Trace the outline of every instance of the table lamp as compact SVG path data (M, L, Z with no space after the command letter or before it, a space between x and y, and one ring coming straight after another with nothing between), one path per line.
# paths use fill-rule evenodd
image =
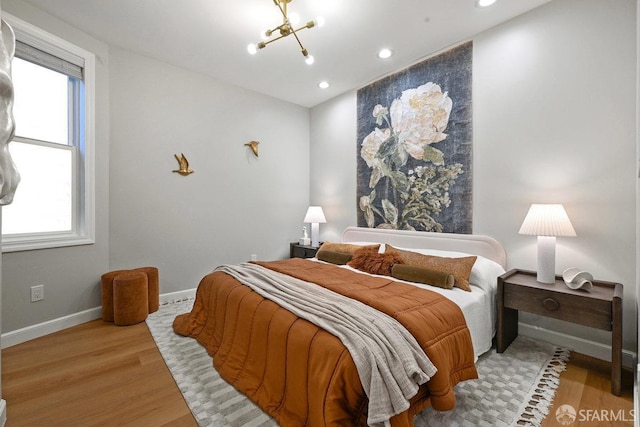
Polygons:
M560 204L532 204L519 231L519 234L537 236L537 281L543 283L555 283L555 253L556 237L575 237L576 233L562 205Z
M319 206L310 206L308 209L304 219L304 223L311 223L311 245L315 247L319 247L319 223L326 223L326 219L323 212L322 208Z

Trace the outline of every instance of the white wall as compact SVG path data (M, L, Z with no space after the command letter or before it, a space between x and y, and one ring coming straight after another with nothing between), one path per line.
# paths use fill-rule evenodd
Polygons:
M106 45L19 0L3 0L2 6L3 10L48 32L96 54L96 144L95 148L96 210L96 243L92 245L66 248L7 253L3 255L2 270L2 332L11 331L89 309L100 305L100 292L99 279L101 274L108 270L108 241L109 183L108 178L109 134L109 97L108 50ZM45 284L45 300L30 304L30 287L36 284Z
M219 264L247 261L253 253L260 259L274 259L288 257L290 242L298 239L309 200L309 110L246 90L218 83L211 78L112 47L110 53L111 98L110 207L110 267L114 269L151 265L159 267L161 293L196 287L200 279ZM185 177L172 172L178 165L174 153L184 153L195 173ZM259 158L254 158L244 143L259 140Z
M536 269L536 237L517 235L530 203L563 203L578 234L577 238L558 238L556 271L575 266L591 271L600 280L617 281L624 284L624 348L636 351L635 300L636 274L636 189L636 70L635 1L557 0L474 37L473 97L474 119L473 176L474 182L473 233L491 235L499 240L507 251L509 268ZM321 227L320 240L338 239L343 228L356 222L356 95L354 91L315 107L311 112L311 201L324 206L328 222ZM533 326L547 328L603 343L610 343L610 333L525 314L520 318Z
M356 140L357 134L356 111L356 92L349 92L311 109L311 180L310 184L311 192L311 204L322 206L328 223L320 225L320 241L340 241L343 229L351 225L355 225L356 217L356 159L357 153Z

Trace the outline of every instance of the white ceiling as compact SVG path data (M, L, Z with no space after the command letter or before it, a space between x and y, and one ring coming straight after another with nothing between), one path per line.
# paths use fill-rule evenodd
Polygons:
M289 12L299 12L303 23L322 15L326 21L324 27L304 30L298 34L305 47L316 58L313 65L307 66L293 36L279 40L252 56L247 53L247 44L260 41L260 32L281 24L281 15L272 0L25 0L37 7L106 43L205 74L224 82L250 89L306 107L314 106L346 91L360 87L386 74L403 68L447 47L468 39L480 32L545 3L550 0L499 0L490 8L477 8L474 0L294 0L289 5ZM395 53L389 60L380 60L376 55L381 47L391 48ZM328 81L332 86L324 91L316 86L322 80Z

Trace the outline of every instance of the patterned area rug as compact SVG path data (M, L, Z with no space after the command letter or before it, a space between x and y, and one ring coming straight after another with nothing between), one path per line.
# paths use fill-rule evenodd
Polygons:
M547 414L558 384L558 376L564 369L570 351L552 345L519 336L503 354L497 354L494 349L479 358L477 365L480 379L463 382L456 386L457 405L454 410L447 412L438 412L428 408L415 418L415 427L448 426L538 426ZM173 333L172 322L176 315L190 311L194 300L187 300L161 306L159 311L149 315L146 322L158 347L185 399L200 426L233 427L277 426L276 422L262 411L247 398L221 379L213 367L211 358L195 339L182 337Z

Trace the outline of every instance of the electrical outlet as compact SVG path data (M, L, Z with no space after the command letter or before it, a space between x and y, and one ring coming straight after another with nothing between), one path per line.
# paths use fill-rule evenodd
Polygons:
M255 254L251 254L250 256L250 260L252 261L256 261L257 259L257 255Z
M42 285L36 285L31 287L31 302L33 302L40 301L44 299L44 285L40 284Z

